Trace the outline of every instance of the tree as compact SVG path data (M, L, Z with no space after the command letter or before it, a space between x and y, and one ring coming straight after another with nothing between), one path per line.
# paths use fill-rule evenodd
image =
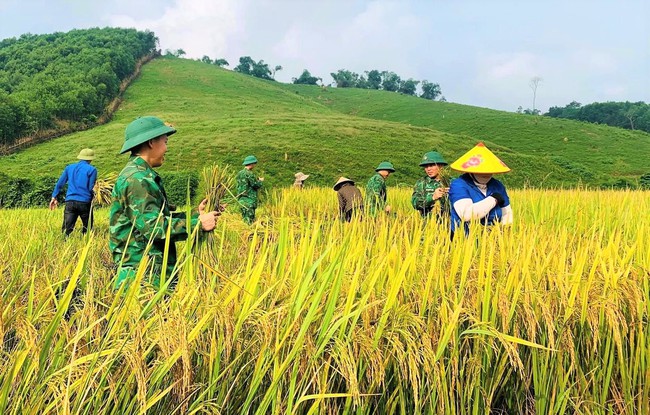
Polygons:
M269 80L273 80L270 75L272 73L267 64L262 60L256 62L249 56L244 56L239 58L239 64L234 69L234 71L260 78Z
M359 79L359 74L343 69L339 69L338 72L329 74L334 80L336 84L337 88L343 88L356 87L358 83Z
M208 64L212 64L213 62L211 58L209 56L205 55L201 58L201 62L207 63Z
M396 73L387 71L382 71L382 86L384 90L394 92L398 91L401 83L401 79Z
M277 65L273 68L271 77L274 79L275 79L275 76L276 72L280 71L284 68L280 65Z
M441 89L438 83L432 83L424 79L421 84L422 92L420 95L420 97L425 99L434 100L441 95Z
M317 85L317 82L320 81L322 82L322 79L311 75L311 73L306 69L305 68L299 78L292 78L292 84L296 84Z
M243 74L252 75L254 64L255 66L255 61L249 56L244 56L239 58L239 65L237 65L234 69L234 71L238 72Z
M404 94L413 96L416 95L417 85L418 85L420 81L414 80L412 78L409 78L409 79L401 82L399 88L399 92Z
M535 109L536 98L536 92L538 87L542 80L542 78L537 76L535 76L530 80L529 85L533 92L532 110L534 114L536 107ZM539 114L539 111L537 111L537 114Z
M260 60L260 61L254 64L252 74L254 76L262 79L273 80L271 76L272 72L267 64L262 60Z
M631 106L623 112L623 116L628 120L630 125L630 129L633 130L635 129L634 124L636 120L642 113L641 108L633 106Z
M57 129L62 125L75 129L90 121L94 121L105 109L108 103L117 96L121 83L134 73L137 61L148 55L157 53L157 39L152 31L139 32L134 29L105 28L97 29L73 30L67 33L58 33L42 35L26 35L19 38L0 41L0 140L9 145L20 137L30 135L42 129Z
M229 66L229 64L227 60L222 58L218 59L215 59L213 63L213 64L218 66L221 67L225 66Z
M367 71L365 72L367 77L367 85L369 89L375 89L377 90L381 88L382 78L381 72L377 70L370 70L372 71Z

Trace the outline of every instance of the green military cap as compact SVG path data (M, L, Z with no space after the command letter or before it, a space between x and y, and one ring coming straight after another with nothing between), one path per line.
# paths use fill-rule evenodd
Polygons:
M436 151L432 151L425 153L420 163L419 164L420 166L424 166L432 164L444 165L448 165L448 164L440 153Z
M392 163L388 161L385 161L381 162L375 170L375 171L386 170L391 172L395 172L395 169Z
M95 158L95 154L94 150L87 148L81 150L77 157L77 159L90 161L94 159Z
M242 164L244 166L257 163L258 161L254 155L248 155L244 160Z
M141 144L165 134L169 136L175 133L177 131L172 127L167 125L159 118L152 116L146 116L142 117L139 117L128 125L125 131L125 142L119 154L122 154Z

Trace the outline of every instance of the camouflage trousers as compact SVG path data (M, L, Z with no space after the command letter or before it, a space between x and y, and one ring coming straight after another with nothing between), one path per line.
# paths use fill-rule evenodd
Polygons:
M244 222L250 225L255 222L255 215L256 207L258 207L254 204L248 203L240 200L240 208L242 216Z
M121 266L118 271L114 287L115 290L119 290L122 285L125 285L125 290L129 288L130 284L136 279L137 273L137 267ZM150 284L156 289L160 289L161 283L160 279L161 277L161 266L153 266L148 269L142 280ZM173 280L169 284L168 289L174 291L177 284L177 276L173 275ZM169 279L172 273L174 266L167 268L166 278Z

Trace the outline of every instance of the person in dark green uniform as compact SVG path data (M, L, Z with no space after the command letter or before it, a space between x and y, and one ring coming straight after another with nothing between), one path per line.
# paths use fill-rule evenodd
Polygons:
M255 211L257 207L258 197L258 191L263 185L264 178L255 176L252 171L258 162L255 156L251 155L246 157L242 163L244 167L236 176L237 192L237 197L240 207L243 219L249 225L255 221Z
M393 164L387 161L382 161L375 170L377 172L368 180L366 187L366 202L370 216L376 216L378 211L384 211L388 214L391 210L391 206L387 204L387 190L385 181L390 174L396 172Z
M435 151L425 153L419 165L422 166L426 175L418 180L415 184L411 200L412 206L426 219L430 218L434 210L437 221L444 217L448 217L450 212L450 207L448 197L448 184L443 182L441 175L442 169L448 164L439 152Z
M175 133L175 129L167 125L157 117L145 116L137 119L128 125L125 132L125 141L120 154L130 152L131 156L128 162L117 178L112 194L109 222L109 247L114 261L118 268L115 289L132 281L136 276L137 270L145 255L150 259L147 273L153 286L160 289L162 272L164 269L167 280L171 278L169 288L176 286L176 277L173 273L177 260L175 242L187 239L195 226L199 225L202 232L211 232L215 227L219 211L205 212L207 200L203 200L196 211L188 218L186 212L170 212L175 209L170 205L161 178L153 168L162 166L167 148L168 137ZM165 253L167 243L169 247Z

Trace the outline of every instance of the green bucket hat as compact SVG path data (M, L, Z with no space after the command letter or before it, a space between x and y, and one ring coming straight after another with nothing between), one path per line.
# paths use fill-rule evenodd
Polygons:
M77 157L77 159L90 161L94 159L95 158L95 154L94 150L87 148L81 150Z
M420 163L419 164L420 166L424 166L432 164L444 165L448 165L448 164L440 153L436 151L431 151L424 154Z
M125 141L120 152L122 154L141 144L165 134L170 135L174 134L176 131L174 128L167 125L159 118L152 116L143 116L145 117L140 117L130 123L125 130Z
M395 169L392 163L388 161L385 161L381 162L375 170L375 171L386 170L391 172L395 172Z
M246 166L248 165L257 163L258 161L254 155L250 155L246 157L243 162L242 165Z

